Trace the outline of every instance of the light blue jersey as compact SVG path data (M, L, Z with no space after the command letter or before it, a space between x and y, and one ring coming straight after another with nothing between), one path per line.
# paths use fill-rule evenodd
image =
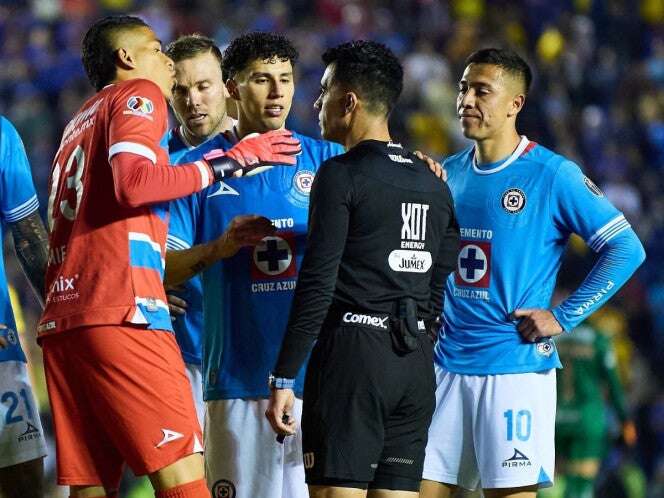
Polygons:
M643 249L624 217L574 163L523 137L517 150L506 160L478 167L474 160L474 149L468 149L446 160L444 166L448 173L448 184L453 194L461 235L461 242L456 271L448 280L444 310L444 327L436 347L436 361L450 372L473 375L536 372L561 367L554 341L547 340L533 344L522 339L510 314L520 308L549 308L564 250L571 232L580 235L593 250L602 254L611 246L613 250L609 257L601 258L578 290L552 312L567 332L586 318L618 290L644 258ZM624 264L617 259L626 254L635 261Z
M169 160L170 164L178 164L181 157L185 154L194 149L195 147L189 144L183 136L180 126L170 129L167 135L168 139L168 144Z
M38 210L38 201L34 187L29 164L23 144L16 130L6 118L0 116L0 214L2 221L2 229L0 233L0 247L3 243L3 235L7 227L7 223L17 222ZM4 259L0 259L0 323L7 325L8 330L0 330L0 334L8 338L9 346L0 350L0 361L27 361L19 342L9 296L4 265Z
M254 176L218 182L194 196L171 203L170 238L182 249L214 240L221 235L236 215L259 214L271 219L278 231L275 236L266 238L254 248L243 248L232 258L218 262L203 273L203 293L206 330L204 342L203 374L205 400L268 397L267 376L275 362L286 328L290 306L306 241L309 193L314 176L322 161L344 152L340 145L296 134L303 148L295 167L276 167ZM179 162L193 161L211 149L220 148L227 150L237 141L231 132L214 138L182 157ZM295 392L302 393L304 367L297 379Z
M183 288L173 293L188 302L185 315L174 315L173 329L185 363L201 365L202 361L203 321L202 280L199 274L180 286ZM183 156L196 148L186 143L182 136L181 128L177 127L170 130L168 134L168 142L169 160L171 164L178 164ZM178 211L176 218L182 221L186 220L189 215L188 203L170 203L169 207L172 220L174 211ZM173 250L186 249L190 246L171 234L172 221L170 222L167 240L167 250ZM201 151L200 154L192 153L190 158L192 161L200 159L205 151ZM193 223L193 219L190 216L188 222ZM178 212L184 208L187 208L185 212Z

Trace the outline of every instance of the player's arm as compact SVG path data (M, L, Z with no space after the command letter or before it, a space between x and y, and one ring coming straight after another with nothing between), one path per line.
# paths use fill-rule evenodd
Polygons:
M332 300L339 266L345 246L351 206L352 184L345 166L336 164L333 160L328 160L321 167L316 176L310 193L309 226L307 246L299 273L287 329L273 373L276 389L272 390L270 403L265 415L277 434L293 434L295 427L291 413L293 401L292 384L317 337ZM290 417L290 421L284 422L284 415Z
M149 80L136 79L115 94L109 108L108 143L108 157L112 172L115 194L118 202L127 207L136 207L180 198L202 190L214 182L230 176L240 176L261 164L293 164L297 161L294 156L300 152L299 141L286 130L277 130L254 136L240 142L226 152L218 150L211 151L200 160L173 168L169 166L167 156L159 146L166 130L167 116L167 106L159 87ZM137 101L143 102L139 111L135 109Z
M448 276L456 268L456 261L459 249L459 228L455 213L451 194L445 185L448 196L449 202L447 207L448 211L448 223L444 230L443 236L440 243L437 259L434 266L431 278L430 289L430 301L429 305L434 317L439 317L442 312L445 286Z
M39 300L43 304L45 293L45 277L48 255L48 236L38 212L39 205L33 183L29 162L21 139L13 125L6 118L0 117L0 193L0 210L3 220L11 229L17 254L19 261Z
M580 286L560 304L551 310L526 309L514 311L513 315L520 319L518 329L524 339L535 342L538 338L553 336L573 329L609 300L628 280L645 259L645 251L638 237L624 217L604 196L573 162L567 161L560 166L554 181L550 198L550 208L553 212L554 222L561 227L561 231L577 233L584 239L591 249L598 253L598 259Z
M242 140L228 151L214 150L205 154L201 160L180 165L176 168L158 162L158 155L147 148L132 142L122 142L114 144L109 151L116 197L121 204L130 207L134 207L173 200L193 194L224 178L243 175L263 164L295 164L300 148L299 141L286 130L275 130Z
M273 372L276 377L295 378L318 334L332 299L337 277L338 269L345 247L350 211L350 197L351 183L345 166L336 164L332 161L328 161L321 166L316 176L311 190L307 246L299 274L290 315L286 334Z
M241 215L232 219L228 227L221 236L211 242L195 245L191 248L180 250L167 250L166 255L166 263L164 285L171 286L181 284L221 259L232 257L242 247L259 243L264 237L274 234L275 229L270 220L264 217L256 215Z
M45 278L48 256L48 236L38 211L34 212L19 220L9 223L13 238L17 256L23 270L31 284L35 293L42 305L44 304L45 294Z

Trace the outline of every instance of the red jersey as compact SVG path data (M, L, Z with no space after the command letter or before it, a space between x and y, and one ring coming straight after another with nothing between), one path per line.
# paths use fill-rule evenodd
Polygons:
M168 200L188 195L208 186L213 181L211 169L204 163L199 162L174 168L168 167L168 154L162 143L167 127L167 106L159 86L147 80L135 79L107 86L86 102L66 127L51 170L48 212L50 253L46 277L47 293L45 309L38 330L40 335L91 325L145 324L146 328L172 330L163 285L166 237L168 224Z

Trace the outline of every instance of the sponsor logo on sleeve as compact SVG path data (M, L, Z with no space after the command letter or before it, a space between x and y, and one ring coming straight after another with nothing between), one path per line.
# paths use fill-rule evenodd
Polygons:
M525 193L521 190L517 188L510 188L503 193L501 200L501 204L504 210L510 214L517 214L521 212L524 208L526 204L526 197Z
M588 177L584 176L584 183L585 185L591 193L598 197L602 197L605 195L604 194L600 188L591 180Z
M154 110L154 105L152 101L146 97L138 96L131 96L128 100L126 105L128 110L123 111L123 114L128 115L134 115L147 118L153 120L152 116L150 116Z

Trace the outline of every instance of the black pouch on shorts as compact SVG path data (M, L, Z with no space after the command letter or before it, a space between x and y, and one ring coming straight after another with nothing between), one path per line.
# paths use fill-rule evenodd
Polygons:
M419 333L417 315L417 307L415 301L411 298L404 298L398 301L396 316L390 319L390 333L395 351L400 354L407 354L418 349L419 344L418 337Z

